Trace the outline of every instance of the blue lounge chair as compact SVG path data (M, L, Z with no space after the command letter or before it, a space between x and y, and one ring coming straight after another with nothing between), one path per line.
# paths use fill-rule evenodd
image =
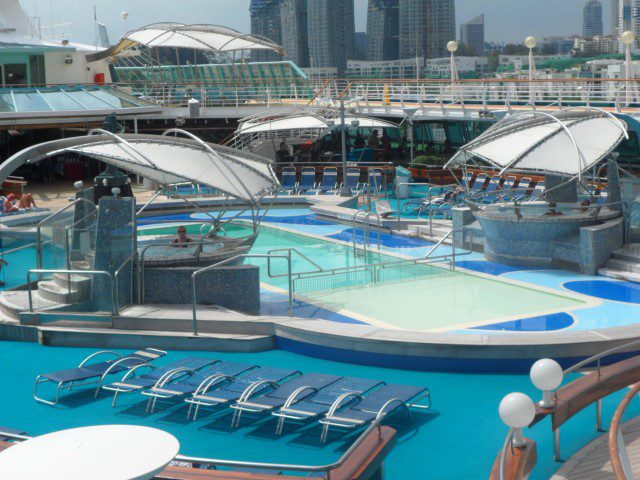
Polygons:
M201 406L210 407L215 407L236 401L249 392L259 393L264 390L272 389L301 373L295 370L267 367L256 369L221 386L219 383L211 384L206 384L194 392L193 396L184 400L191 405L186 417L189 418L193 405L196 406L193 417L196 421Z
M315 193L316 195L331 192L335 192L337 188L338 171L336 167L326 167L323 171L322 182L314 189L310 191Z
M344 409L331 411L326 417L321 419L319 423L323 424L322 441L326 441L330 426L348 429L353 429L361 427L383 417L396 413L401 409L405 409L411 417L410 407L425 410L431 408L431 399L428 388L395 384L388 384L365 397L357 403ZM425 404L419 404L424 399L429 401Z
M241 416L243 412L259 413L268 413L284 406L290 398L295 397L301 400L314 393L336 382L343 377L338 376L316 373L302 375L282 385L277 386L274 390L260 396L254 396L254 391L250 390L244 393L231 408L235 410L232 422L232 427L236 427L239 425Z
M256 367L255 365L245 363L229 362L221 362L205 368L186 376L175 382L169 383L169 378L159 381L151 388L142 392L142 394L151 397L148 402L151 402L151 413L155 410L156 403L158 399L172 399L188 395L206 387L214 385L218 383L230 380Z
M484 184L486 183L488 176L483 173L479 173L476 177L471 188L473 190L477 192L483 190Z
M103 381L107 375L133 369L164 356L167 352L152 348L146 348L125 356L114 351L100 351L87 356L76 368L38 375L35 380L34 397L36 401L50 405L57 405L61 388L70 389L97 383L94 396L97 396ZM41 384L50 382L57 383L56 396L54 400L48 400L38 396L38 389ZM115 357L96 363L90 363L95 357L107 355Z
M379 380L375 380L352 377L345 377L322 389L310 388L296 390L281 408L271 413L279 418L276 432L279 436L283 430L284 424L287 419L298 421L307 421L325 415L349 404L360 398L368 392L383 383ZM312 394L308 395L310 390Z
M305 167L302 169L300 182L298 188L298 193L312 195L315 190L316 186L316 182L315 180L316 176L315 167Z
M281 187L283 191L290 195L294 193L297 189L296 171L296 167L285 167L282 171L282 182Z
M114 396L112 406L116 405L118 395L121 393L128 393L140 391L152 387L157 384L164 383L177 380L200 370L219 361L197 357L189 356L160 367L150 366L152 371L136 377L132 376L138 369L143 367L144 365L130 369L123 377L120 381L114 382L107 385L103 385L102 389L114 392Z

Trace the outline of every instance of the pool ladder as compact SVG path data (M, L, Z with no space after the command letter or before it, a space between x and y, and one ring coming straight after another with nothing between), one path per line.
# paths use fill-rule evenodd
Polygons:
M363 255L366 257L369 247L370 241L371 215L375 215L377 218L377 249L380 250L380 232L379 228L381 224L381 217L377 212L371 211L357 210L352 217L353 241L353 245L354 257L360 253L357 247L356 232L356 223L358 218L361 213L364 214L363 223Z

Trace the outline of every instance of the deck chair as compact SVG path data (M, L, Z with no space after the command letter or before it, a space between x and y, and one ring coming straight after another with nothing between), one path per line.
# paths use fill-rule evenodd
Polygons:
M337 185L338 171L336 167L325 167L323 171L322 181L312 191L317 195L322 194L333 191L337 190Z
M538 181L536 184L532 193L532 196L536 198L536 199L544 197L546 188L546 182L544 181Z
M466 173L465 177L461 178L460 181L461 186L466 188L468 187L470 188L473 184L473 173L467 172L469 173Z
M347 176L346 183L353 195L357 195L362 192L359 190L360 180L361 173L359 168L347 168ZM340 193L340 189L336 187L336 189L328 191L327 194L331 195L332 194L337 195Z
M188 398L184 401L190 404L189 410L186 418L190 417L193 405L195 405L193 420L197 420L200 407L215 407L236 401L242 397L250 391L258 393L264 390L272 389L300 374L297 370L265 367L252 370L240 377L235 378L229 382L222 385L218 383L212 384L205 383L202 387L198 389Z
M232 421L232 427L238 427L243 412L258 413L268 413L284 406L292 396L301 400L314 393L336 382L343 377L317 373L310 374L304 374L260 396L254 396L252 391L245 392L231 408L234 409L234 415Z
M207 386L211 386L217 383L227 381L256 367L255 365L245 363L229 362L221 362L205 368L186 376L175 382L169 383L168 379L158 382L151 388L142 392L142 395L150 396L147 411L151 405L151 413L153 413L158 399L173 399L191 394Z
M382 172L377 169L369 169L367 178L368 178L367 182L362 186L361 190L366 191L368 187L367 184L368 183L371 189L371 193L378 196L382 188Z
M387 200L377 200L375 204L376 211L382 219L385 219L392 215L396 214L397 212L390 204Z
M59 400L60 391L63 387L69 390L86 385L97 384L94 395L96 398L105 378L110 374L121 372L125 370L131 370L142 365L148 365L152 361L164 356L167 352L153 348L147 348L125 355L110 351L98 351L85 358L77 367L60 371L38 375L35 380L34 397L36 401L50 405L56 405ZM38 389L41 384L51 382L57 384L55 400L48 400L38 396ZM100 356L106 355L114 357L95 363L89 363Z
M297 421L306 421L326 415L350 404L383 383L379 380L375 380L352 377L345 377L322 389L316 390L309 396L307 389L299 389L289 397L283 407L271 413L279 418L275 434L281 435L286 419Z
M320 423L323 424L322 441L326 441L330 427L337 427L347 429L353 429L361 427L383 417L396 413L404 408L411 415L409 408L425 410L431 408L431 399L428 388L395 384L388 384L368 395L357 403L339 411L333 411L324 418L320 419ZM418 403L425 399L429 401L425 404Z
M315 180L316 176L315 167L305 167L302 169L300 182L298 186L298 193L303 194L307 194L309 195L314 194L316 188L316 184Z
M471 188L473 190L477 192L478 191L482 191L485 183L486 183L487 179L487 175L483 173L479 173L476 177Z
M138 376L132 376L136 371L144 366L135 367L129 370L120 381L114 382L107 385L103 385L101 389L114 392L114 396L112 406L116 405L118 395L121 393L128 393L141 391L160 383L165 384L193 374L201 369L220 361L197 357L189 356L160 367L152 367L151 371L145 374Z
M296 171L295 167L285 167L282 171L282 187L281 185L282 190L290 195L296 191L297 187L296 175Z

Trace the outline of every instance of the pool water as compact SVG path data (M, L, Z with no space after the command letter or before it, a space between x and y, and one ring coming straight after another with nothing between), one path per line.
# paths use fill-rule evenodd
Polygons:
M132 424L156 427L176 435L181 443L181 454L250 461L295 463L317 465L336 461L356 437L334 434L325 446L319 440L320 431L315 423L295 428L291 423L281 438L274 436L275 423L268 417L251 421L248 416L237 431L231 428L228 410L213 416L206 412L195 422L187 421L183 404L160 404L154 414L144 413L145 396L134 394L120 396L117 407L111 408L111 397L103 393L95 400L92 389L80 389L64 393L60 405L52 407L36 402L32 397L34 380L37 374L72 367L95 349L46 347L35 344L0 341L0 425L26 430L32 436L61 429L102 424ZM306 357L283 351L272 351L256 354L200 352L173 352L156 363L164 364L188 354L233 361L250 362L265 366L296 368L302 371L354 376L428 387L432 392L433 408L425 413L415 412L415 424L399 414L390 424L400 430L398 442L388 458L386 472L388 480L404 480L412 478L455 479L487 478L496 455L508 430L500 421L497 408L502 397L513 391L521 391L536 399L539 395L526 375L508 375L431 373L352 365ZM595 437L592 409L588 409L567 423L562 430L562 451L565 458L579 449L583 442ZM547 419L525 434L537 440L539 462L532 479L547 479L561 465L553 462L550 425ZM605 419L610 418L625 391L604 400ZM632 403L628 416L639 414L638 404Z

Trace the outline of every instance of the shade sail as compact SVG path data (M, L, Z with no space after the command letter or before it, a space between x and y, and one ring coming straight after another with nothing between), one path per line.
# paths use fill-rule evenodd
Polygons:
M330 128L329 121L336 125L341 125L341 118L326 118L322 116L306 115L293 115L265 121L248 121L241 124L236 132L237 135L243 135L253 133L259 133L273 131L304 130L324 130ZM387 121L369 117L357 116L345 116L345 125L350 128L356 128L352 125L354 121L358 122L358 128L398 128L398 125Z
M504 171L511 170L538 173L553 173L571 176L580 175L597 164L613 151L622 140L628 137L626 124L618 118L599 109L586 108L562 110L552 115L538 112L518 115L503 120L463 147L448 163L446 167L452 167L465 162L468 157L477 157Z
M112 56L124 51L140 45L152 48L159 47L182 48L219 52L227 52L247 50L268 50L283 54L283 49L277 44L260 36L244 34L235 30L224 27L211 25L188 25L177 23L157 23L126 33L117 44L101 52L86 57L89 62L95 61Z
M271 161L250 153L212 144L206 144L197 140L171 136L137 135L121 135L117 137L105 134L52 141L31 147L22 151L11 157L0 166L0 183L20 165L65 152L73 152L94 158L132 173L143 176L164 185L181 182L193 182L212 187L244 201L254 203L279 184L271 168Z

